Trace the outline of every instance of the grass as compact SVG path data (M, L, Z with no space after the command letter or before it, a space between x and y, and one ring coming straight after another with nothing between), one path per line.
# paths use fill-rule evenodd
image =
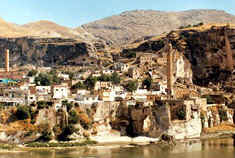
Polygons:
M53 143L39 142L35 142L27 144L26 147L35 147L33 148L42 147L75 147L88 145L92 145L97 143L97 142L89 140L87 140L83 142L73 142L75 143L69 142L63 142Z
M5 144L0 144L0 150L12 150L16 148L16 146L15 145Z

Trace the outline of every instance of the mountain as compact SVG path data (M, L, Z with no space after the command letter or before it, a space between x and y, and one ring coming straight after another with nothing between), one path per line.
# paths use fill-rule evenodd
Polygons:
M122 12L120 15L116 15L109 17L93 22L81 26L87 31L91 33L98 38L106 40L107 43L111 43L118 46L132 42L140 38L159 35L165 32L168 32L176 29L181 26L194 25L202 22L206 24L211 23L235 23L235 16L219 10L192 10L177 12L168 12L149 10L137 10L133 11Z
M0 19L0 36L3 37L10 37L23 36L28 33L27 32L23 27L22 29L20 26L7 22L1 18Z
M29 36L34 36L50 38L50 37L63 38L69 38L73 39L84 40L88 41L91 40L95 40L94 36L93 36L81 28L72 29L64 26L59 25L53 22L44 20L40 20L42 21L39 21L22 25L22 27L28 31Z

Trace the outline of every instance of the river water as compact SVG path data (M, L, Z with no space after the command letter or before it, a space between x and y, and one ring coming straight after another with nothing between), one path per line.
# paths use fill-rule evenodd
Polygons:
M57 150L39 151L34 151L15 153L0 153L0 158L235 158L235 148L233 145L233 140L229 138L225 139L218 139L198 141L193 141L185 143L177 143L176 147L170 148L165 146L165 147L157 145L137 146L130 146L124 145L126 146L114 145L103 146L89 147L84 147L76 149Z

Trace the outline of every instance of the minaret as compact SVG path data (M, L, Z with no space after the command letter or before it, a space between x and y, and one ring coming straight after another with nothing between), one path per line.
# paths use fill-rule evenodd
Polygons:
M167 84L168 96L170 99L172 95L173 79L173 61L172 56L173 58L172 45L170 44L168 44L167 49Z
M5 71L8 72L9 72L9 50L7 48L5 51Z

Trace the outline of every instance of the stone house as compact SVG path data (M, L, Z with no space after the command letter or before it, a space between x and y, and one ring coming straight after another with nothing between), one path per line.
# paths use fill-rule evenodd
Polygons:
M63 79L64 80L69 80L70 79L68 74L59 73L58 76L58 77Z
M146 53L139 56L139 61L140 65L151 65L153 61L153 55L149 53Z
M51 86L36 86L36 93L39 95L46 95L51 94Z
M114 69L117 71L126 72L128 71L129 65L124 63L115 63L114 65Z
M99 95L100 100L105 101L115 101L115 97L116 97L115 91L109 90L103 90L101 93L100 97Z
M52 98L57 99L64 99L68 98L69 94L69 90L68 86L60 85L56 85L52 86Z
M102 74L108 75L112 75L110 74L114 73L114 70L106 69L102 71Z
M10 88L6 89L2 89L0 93L0 103L3 103L7 105L15 105L19 104L22 105L26 105L28 104L27 100L28 102L28 91L22 90L18 88Z
M128 74L131 78L135 79L138 79L140 77L140 73L138 68L132 67L133 68L129 68L128 70Z
M112 89L113 87L112 82L109 82L100 81L96 82L94 89L95 90L107 89L105 90L109 89Z
M99 96L97 95L77 95L76 100L75 98L75 102L83 105L92 105L92 104L100 102L99 100Z

